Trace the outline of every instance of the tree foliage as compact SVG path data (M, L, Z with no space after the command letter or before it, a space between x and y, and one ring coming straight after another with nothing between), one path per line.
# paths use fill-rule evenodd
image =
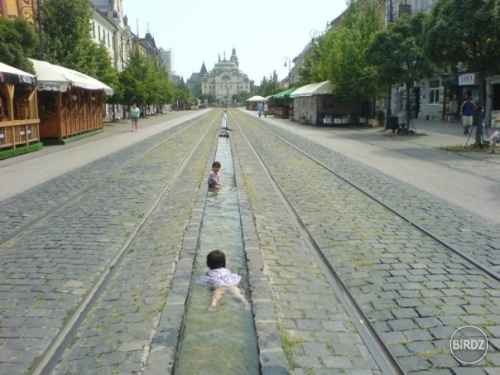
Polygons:
M92 49L94 50L93 55L93 59L88 63L92 64L88 66L88 74L93 77L113 88L117 88L119 83L117 70L113 66L112 62L111 57L105 45L104 40L98 45L93 42Z
M431 76L434 72L434 68L427 57L424 50L424 39L423 32L426 16L422 11L412 16L406 15L399 17L397 21L389 25L388 27L377 34L371 46L367 56L372 63L376 66L380 79L387 84L397 84L404 85L406 89L406 97L411 98L410 91L413 86L415 81ZM407 124L410 120L411 103L407 99L406 108L406 112Z
M370 60L377 68L378 73L380 77L385 83L394 84L407 84L411 86L414 81L421 79L432 74L434 69L428 58L424 51L423 32L423 27L425 18L425 14L421 12L411 16L406 15L399 17L397 21L391 24L385 29L377 34L370 48L368 56Z
M500 2L496 0L438 0L431 11L426 30L425 50L431 60L436 64L454 72L457 68L458 63L462 69L479 72L483 78L488 74L496 74L500 69Z
M91 28L89 20L92 19L91 0L50 0L43 3L41 8L42 14L42 22L44 33L45 59L50 62L91 75L95 50L91 36Z
M280 86L278 76L275 70L268 78L264 77L261 82L260 87L258 92L260 96L266 97L277 93L283 90Z
M379 10L378 1L374 0L354 0L349 3L348 8L344 14L340 25L330 30L319 42L319 46L313 58L319 59L319 67L312 71L313 77L322 80L331 80L334 94L342 101L360 104L365 101L373 98L380 94L380 87L377 74L377 67L370 63L366 57L368 49L375 36L383 28L383 17Z
M35 74L33 66L27 58L35 55L35 49L39 42L38 36L31 25L26 20L19 18L7 19L9 18L0 17L0 60L4 63L30 73Z
M484 81L487 75L498 73L500 69L500 0L438 0L431 11L426 27L425 51L434 63L451 72L456 73L460 71L477 72L480 87L479 94L479 104L485 104L485 88ZM481 145L481 133L476 130L476 145Z

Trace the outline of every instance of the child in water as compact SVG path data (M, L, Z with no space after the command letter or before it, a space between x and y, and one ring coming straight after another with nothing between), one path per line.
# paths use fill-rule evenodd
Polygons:
M212 165L212 171L209 175L208 180L208 184L209 188L222 188L223 186L224 185L220 183L220 177L219 172L221 167L221 163L217 161L214 161Z
M244 304L246 309L249 309L249 304L237 286L241 280L241 276L237 274L233 274L229 270L225 268L226 262L225 254L219 250L212 250L207 256L207 265L210 269L206 271L205 280L208 285L214 288L214 290L210 306L208 307L208 311L211 312L215 311L217 305L220 300L227 290L233 295L233 296Z

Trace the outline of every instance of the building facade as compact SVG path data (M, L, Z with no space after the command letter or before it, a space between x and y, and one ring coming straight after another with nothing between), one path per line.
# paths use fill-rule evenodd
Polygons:
M127 21L127 17L123 15L123 0L92 0L94 11L93 19L91 21L91 33L93 40L97 43L101 43L103 40L110 54L114 66L119 72L123 71L127 64L128 58L132 50L133 43L137 37L132 33Z
M233 48L231 56L228 61L225 56L221 61L220 56L213 69L203 78L202 87L202 95L213 95L216 99L216 103L219 105L231 105L233 102L233 96L242 92L250 93L250 81L247 75L239 70L239 63L235 48Z
M8 18L9 17L18 17L23 18L28 21L31 25L35 26L37 21L38 13L38 5L44 2L41 0L0 0L0 16Z

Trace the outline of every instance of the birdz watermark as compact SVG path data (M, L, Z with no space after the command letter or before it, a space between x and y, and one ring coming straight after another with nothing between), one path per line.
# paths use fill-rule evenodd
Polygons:
M464 364L473 364L479 362L486 354L488 350L488 341L484 332L476 326L465 326L456 330L452 336L450 342L450 349L455 359Z

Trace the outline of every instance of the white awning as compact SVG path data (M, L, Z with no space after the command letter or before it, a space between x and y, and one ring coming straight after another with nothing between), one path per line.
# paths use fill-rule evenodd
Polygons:
M31 74L6 64L0 62L0 82L14 83L26 83L34 85L35 81L35 76Z
M254 96L246 100L248 102L258 102L267 101L267 99L261 96Z
M108 95L113 95L113 89L96 79L77 71L43 61L28 59L33 63L38 83L37 88L40 91L58 91L65 92L72 87L78 87L89 90L103 90Z
M291 98L304 97L312 96L317 95L332 94L332 86L330 81L325 81L323 82L310 84L299 88L293 92L290 96Z

